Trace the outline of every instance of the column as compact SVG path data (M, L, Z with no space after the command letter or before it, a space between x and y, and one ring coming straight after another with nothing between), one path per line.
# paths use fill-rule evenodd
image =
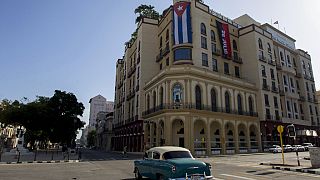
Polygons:
M220 128L221 136L220 134L221 138L221 149L222 147L221 151L221 154L226 154L226 130L224 121L221 121L221 130Z
M209 156L211 156L211 135L210 137L211 131L210 120L208 119L207 118L206 129L207 127L206 132L206 140L207 154Z
M246 135L246 139L248 150L249 153L251 150L251 146L250 133L250 129L249 124L248 122L246 126L247 130Z
M164 122L164 131L165 145L172 145L172 123L168 116L166 116Z
M238 124L235 120L234 122L234 136L235 148L235 152L238 153L239 153L239 135L238 128Z

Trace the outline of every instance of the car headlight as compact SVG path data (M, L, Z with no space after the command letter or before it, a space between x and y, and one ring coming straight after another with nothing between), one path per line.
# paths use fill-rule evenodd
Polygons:
M172 166L172 172L175 172L176 170L176 166Z
M208 163L206 163L207 167L210 169L212 169L212 165Z

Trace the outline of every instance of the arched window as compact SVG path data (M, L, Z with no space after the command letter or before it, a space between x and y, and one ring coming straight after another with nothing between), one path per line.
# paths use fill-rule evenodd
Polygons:
M182 87L181 85L177 83L177 85L176 83L173 87L173 100L175 104L180 104L182 101L182 94L183 92Z
M160 100L160 104L159 102L161 109L163 107L163 103L164 99L163 94L163 87L161 87L160 90L159 96Z
M237 98L238 108L238 112L239 114L243 114L242 102L242 98L240 94L238 94Z
M268 48L268 52L271 53L271 47L270 43L267 43Z
M147 110L151 109L150 108L150 97L151 96L147 95Z
M230 98L230 94L227 92L225 92L225 111L228 113L232 112L231 111Z
M138 46L138 52L140 52L141 45L141 41L139 41Z
M160 46L159 46L161 49L162 45L162 35L160 38Z
M215 34L215 33L212 29L211 31L211 41L216 41Z
M201 109L201 90L199 86L198 85L195 87L195 91L196 103L196 109Z
M169 29L167 29L166 34L166 41L170 40L169 39Z
M283 61L284 61L283 53L281 51L280 53L280 60Z
M263 49L262 41L259 37L258 41L259 49Z
M237 51L237 44L235 40L233 40L233 49Z
M206 27L204 23L201 23L201 33L202 35L206 35Z
M211 92L211 105L212 111L217 112L217 101L216 92L212 87Z
M156 92L154 90L153 95L153 108L157 107L156 106Z
M250 96L248 100L249 105L249 109L250 115L252 115L254 111L253 104L253 100L251 96Z

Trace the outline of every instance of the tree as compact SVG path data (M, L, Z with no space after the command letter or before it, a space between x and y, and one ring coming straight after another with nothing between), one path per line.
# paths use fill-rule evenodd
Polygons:
M97 131L93 130L89 132L88 131L87 139L87 143L88 147L91 147L95 145L96 133L96 132Z
M135 22L138 23L142 20L143 17L145 17L153 19L159 20L160 16L158 12L155 9L154 11L154 6L150 5L146 5L142 4L136 8L134 12L135 14L139 14L138 17L137 17Z

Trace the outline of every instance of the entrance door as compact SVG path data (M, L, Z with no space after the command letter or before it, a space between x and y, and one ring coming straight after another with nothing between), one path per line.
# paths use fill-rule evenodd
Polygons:
M180 137L179 140L179 147L184 147L184 137Z

